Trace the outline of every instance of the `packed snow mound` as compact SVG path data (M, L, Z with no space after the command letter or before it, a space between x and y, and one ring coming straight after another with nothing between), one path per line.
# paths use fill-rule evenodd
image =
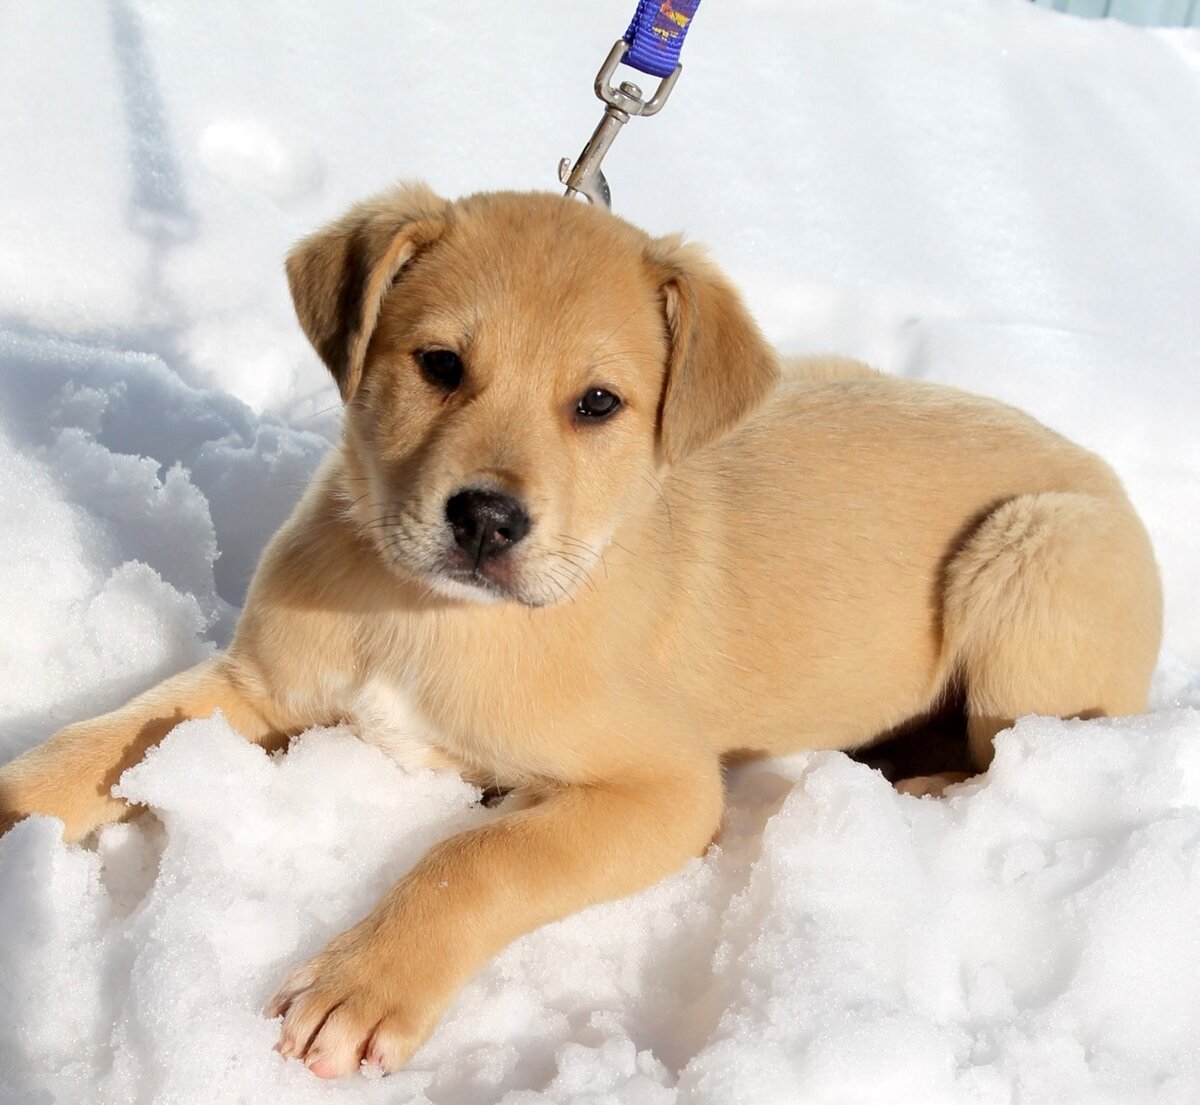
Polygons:
M878 775L836 753L795 758L731 776L729 818L716 847L661 886L524 936L473 981L408 1070L385 1080L323 1084L270 1051L277 1032L261 1011L285 969L352 922L436 839L500 815L454 777L406 773L343 730L309 733L278 759L240 741L219 718L183 726L121 785L155 816L105 830L93 847L64 847L53 822L33 818L0 840L0 1105L212 1105L289 1102L632 1105L950 1102L1153 1105L1200 1101L1196 853L1200 683L1200 309L1200 141L1200 34L1068 19L1021 0L769 0L704 6L687 40L685 77L661 117L631 122L606 161L618 213L655 234L683 230L712 247L772 339L788 352L837 350L896 374L953 383L1012 402L1105 456L1122 476L1154 539L1166 589L1166 636L1149 718L1091 722L1021 721L987 775L943 803L897 796ZM288 245L356 199L409 176L452 196L489 188L553 188L558 158L576 154L599 115L591 75L628 18L630 4L504 4L312 0L259 10L231 0L188 6L121 0L91 7L47 0L6 9L0 59L0 762L226 644L258 555L336 435L338 396L294 321L281 266Z
M326 438L255 413L229 394L188 387L154 355L108 353L65 341L37 341L0 332L0 516L0 561L5 566L0 606L0 760L71 721L112 708L142 689L213 652L214 643L226 643L259 554L271 534L282 522L328 445Z
M1143 718L1084 722L1029 718L1001 737L992 770L943 801L898 795L878 773L837 753L808 754L754 767L731 777L729 817L717 844L675 876L634 898L593 908L517 940L468 985L409 1068L384 1080L356 1079L330 1086L271 1050L278 1028L262 1011L284 971L360 917L437 840L504 814L478 805L479 792L453 775L406 771L344 730L311 731L275 758L244 741L219 718L183 724L121 782L120 791L156 817L102 830L95 852L62 845L57 821L31 818L0 841L0 1081L0 1101L124 1105L129 1102L373 1102L680 1105L877 1102L968 1103L1049 1102L1190 1105L1200 1093L1200 1059L1193 1044L1200 1013L1200 710L1181 709Z

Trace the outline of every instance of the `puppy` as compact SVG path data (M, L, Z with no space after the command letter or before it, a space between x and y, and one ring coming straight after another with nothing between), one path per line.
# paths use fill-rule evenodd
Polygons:
M306 728L351 720L406 757L520 791L512 813L434 847L370 914L286 978L270 1010L283 1017L280 1048L322 1076L404 1065L467 977L519 934L585 906L646 888L707 848L722 818L722 757L859 747L961 694L975 766L988 766L993 735L1027 712L1078 717L1142 711L1160 636L1160 589L1150 543L1116 477L1101 461L1009 407L942 387L887 378L844 360L794 364L789 381L736 293L699 251L675 238L653 239L605 211L548 195L486 194L447 203L422 186L403 186L365 203L295 247L286 266L299 320L345 400L344 436L262 558L231 648L103 717L70 726L0 771L0 829L33 812L61 818L69 841L129 812L109 788L180 720L220 712L250 740L274 746Z

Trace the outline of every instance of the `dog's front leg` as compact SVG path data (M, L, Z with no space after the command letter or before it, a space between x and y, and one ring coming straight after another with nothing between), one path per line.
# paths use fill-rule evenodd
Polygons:
M284 1014L279 1049L286 1057L300 1057L320 1077L335 1077L356 1071L362 1061L390 1072L401 1067L428 1036L459 987L493 955L520 934L597 902L623 896L653 884L704 851L718 828L722 809L721 773L715 760L665 779L564 787L535 805L439 844L386 896L368 918L333 941L321 954L291 972L271 1003L270 1015Z
M140 761L150 747L159 742L175 725L189 718L208 717L219 709L237 730L256 743L269 743L292 730L250 673L226 655L200 664L152 688L123 707L108 714L68 726L48 740L0 768L0 834L29 814L47 814L63 820L65 840L77 841L99 825L122 818L130 811L127 804L110 793L125 769Z

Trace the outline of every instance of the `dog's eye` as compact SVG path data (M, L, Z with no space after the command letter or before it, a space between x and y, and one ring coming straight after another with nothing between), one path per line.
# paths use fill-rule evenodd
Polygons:
M447 391L453 391L461 384L464 373L464 367L458 354L450 350L442 349L421 350L417 355L422 374L427 381L437 387Z
M618 396L606 390L599 388L593 388L584 393L579 400L576 409L577 416L588 419L603 419L612 415L618 408L621 402Z

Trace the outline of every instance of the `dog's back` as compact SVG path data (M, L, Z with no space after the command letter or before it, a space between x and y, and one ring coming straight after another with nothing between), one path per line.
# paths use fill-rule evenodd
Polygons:
M1101 460L1011 407L939 385L890 378L839 357L791 362L776 395L737 432L696 458L668 484L681 558L695 560L700 587L710 596L720 576L727 601L711 602L696 590L688 631L696 635L694 687L713 728L766 751L859 745L932 708L954 680L962 681L970 712L978 715L973 743L986 764L992 734L1020 713L1123 713L1143 709L1160 633L1161 597L1150 543L1114 473Z

